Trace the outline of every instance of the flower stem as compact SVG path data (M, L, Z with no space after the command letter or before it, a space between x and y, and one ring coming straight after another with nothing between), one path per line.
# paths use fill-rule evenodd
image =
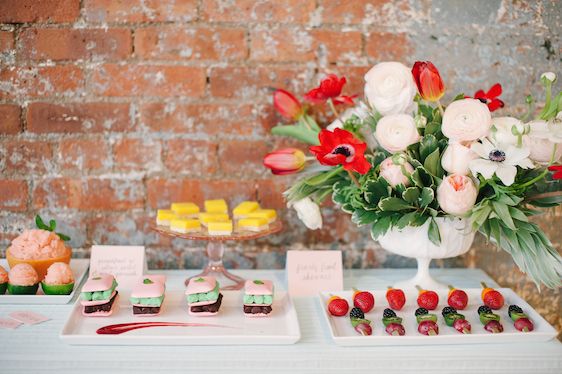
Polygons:
M331 110L336 117L339 118L339 112L337 111L332 99L329 99L328 102L329 105Z
M361 187L361 186L357 179L354 175L350 170L347 170L348 173L351 179L357 187Z
M437 103L441 116L445 115L444 114L444 110L442 104L441 105L440 100L437 100Z

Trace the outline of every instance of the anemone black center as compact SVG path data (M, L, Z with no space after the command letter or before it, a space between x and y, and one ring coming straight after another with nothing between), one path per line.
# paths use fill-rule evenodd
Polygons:
M485 104L487 104L487 99L483 98L478 98L478 100Z
M492 161L498 162L502 162L505 161L506 157L505 152L501 150L492 150L489 154L489 159Z
M335 154L341 154L347 157L351 156L351 152L349 148L344 146L338 146L338 147L334 149L332 153Z

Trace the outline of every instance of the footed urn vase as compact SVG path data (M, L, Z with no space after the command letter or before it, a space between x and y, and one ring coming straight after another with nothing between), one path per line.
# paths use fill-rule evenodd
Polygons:
M403 229L392 229L382 236L378 240L383 249L402 256L416 259L418 266L416 274L413 278L396 283L393 287L405 289L414 288L418 285L425 289L440 289L447 288L447 285L439 282L430 276L429 266L432 259L441 259L455 257L465 253L471 248L475 233L471 228L470 222L466 219L443 217L436 217L436 222L439 228L441 239L440 245L433 244L428 237L429 219L424 225L417 227L409 226Z

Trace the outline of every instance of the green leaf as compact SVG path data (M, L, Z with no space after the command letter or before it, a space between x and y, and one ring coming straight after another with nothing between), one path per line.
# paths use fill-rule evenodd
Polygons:
M50 231L54 231L56 228L56 222L55 220L51 220L50 219L49 224Z
M441 165L440 154L440 150L437 148L425 159L424 164L424 168L431 174L440 178L441 177L443 176L443 173Z
M429 205L434 199L434 190L428 187L424 187L422 190L420 202L420 206L423 208Z
M273 127L271 131L272 134L277 135L291 137L309 144L314 145L319 145L318 133L312 130L305 126L301 125L278 125Z
M339 166L328 171L319 173L319 174L312 176L312 177L305 180L305 183L311 186L317 186L322 184L329 180L331 178L342 172L343 168Z
M499 221L496 219L492 219L490 220L489 221L490 225L490 229L492 238L496 241L497 246L502 246L501 237L501 231Z
M373 240L377 240L378 238L386 233L390 227L391 223L391 217L389 216L385 216L380 219L372 225L371 230L371 235L373 239Z
M419 150L420 154L420 161L423 163L426 158L438 148L438 145L437 140L435 136L431 134L428 134L424 136L420 142L420 146Z
M399 198L395 197L388 197L383 199L378 203L378 207L383 211L397 211L408 210L414 208L414 207L410 205L405 201Z
M514 219L525 222L528 222L528 219L526 215L520 210L511 206L509 206L508 209L511 216Z
M511 216L507 205L494 201L492 203L494 210L499 218L501 219L506 226L512 230L516 230L515 225Z
M453 99L453 101L455 101L460 100L465 98L465 94L464 93L460 93L456 95Z
M440 135L441 129L441 123L437 122L430 122L426 125L425 130L425 136L430 135L435 135L436 137Z
M397 221L395 225L398 229L402 229L406 227L411 225L411 224L416 218L418 214L417 212L411 212L401 216L399 220Z
M40 216L41 215L36 215L35 220L35 221L37 228L50 231L48 226L46 225L45 224Z
M70 241L71 239L70 237L64 234L60 233L56 233L59 237L61 240L66 241Z
M437 246L441 245L441 240L439 228L435 220L435 219L432 218L429 224L428 231L428 236L431 242Z
M402 199L411 204L417 204L418 200L420 196L420 190L416 187L408 187L402 194Z
M558 195L560 196L550 196L538 198L531 199L527 202L530 204L534 206L547 208L551 207L555 207L561 204L562 204L562 195Z
M418 109L421 114L428 119L428 124L433 118L433 108L430 106L423 104L420 103L418 106Z
M365 183L365 190L364 195L365 199L368 203L373 205L377 205L381 199L390 196L391 190L390 186L386 180L382 177L380 177L375 180L370 180Z
M418 187L422 188L425 187L432 187L433 183L433 180L430 174L422 167L417 167L411 175L413 183Z
M373 223L374 222L379 218L378 212L374 211L370 211L361 209L358 209L353 212L352 217L352 222L359 226Z

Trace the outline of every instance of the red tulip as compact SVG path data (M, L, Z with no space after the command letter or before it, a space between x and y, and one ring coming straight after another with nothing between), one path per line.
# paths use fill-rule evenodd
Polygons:
M315 104L323 103L331 99L334 104L354 104L353 100L356 96L351 96L341 95L343 87L346 83L346 78L344 77L339 78L334 74L330 74L324 79L323 79L318 87L311 90L305 95L305 100Z
M502 93L502 88L500 83L496 83L486 92L479 90L474 94L474 98L479 100L487 105L491 113L492 112L500 108L504 107L504 102L498 98Z
M426 62L416 61L412 69L412 73L420 95L425 100L434 102L439 100L444 94L445 89L444 84L436 67L429 61Z
M360 141L354 137L352 133L342 129L337 128L332 132L323 128L319 134L320 146L311 146L309 149L317 158L319 162L323 165L333 166L342 164L345 170L355 171L361 174L366 174L369 170L371 165L364 156L366 148L366 143Z
M553 165L548 167L548 170L554 172L552 176L553 179L562 179L562 165Z
M304 113L304 109L302 105L296 97L291 93L285 90L281 89L277 89L274 93L273 98L274 106L280 114L284 117L288 119L295 120L299 119Z
M292 148L287 148L272 152L266 155L263 160L263 164L272 171L273 174L278 175L282 175L296 173L303 169L306 161L305 154L300 150Z

